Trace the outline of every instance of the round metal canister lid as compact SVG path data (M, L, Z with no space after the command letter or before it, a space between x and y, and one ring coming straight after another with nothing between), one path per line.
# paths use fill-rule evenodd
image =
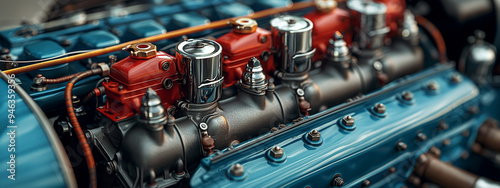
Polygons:
M385 14L387 11L386 7L384 4L371 1L355 0L349 0L347 3L347 7L350 9L366 15L376 15Z
M272 19L270 23L272 27L278 30L288 32L294 33L297 32L302 32L310 30L312 30L313 26L312 22L306 18L294 16L286 15L287 16L282 16Z
M211 58L216 56L220 54L222 50L222 48L219 43L216 42L211 40L205 39L188 39L188 40L181 42L177 45L176 51L183 56L188 58L201 59Z

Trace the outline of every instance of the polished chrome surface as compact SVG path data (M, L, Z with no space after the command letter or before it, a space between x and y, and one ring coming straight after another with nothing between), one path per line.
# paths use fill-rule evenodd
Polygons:
M275 38L278 42L278 49L280 49L281 61L282 59L281 67L282 71L289 73L301 73L306 72L310 69L311 63L311 57L314 55L315 49L312 49L312 36L311 36L313 25L311 21L303 17L289 16L288 15L275 18L271 21L271 29Z
M189 102L198 104L214 102L220 98L222 90L222 82L223 80L221 62L221 55L222 47L215 41L204 39L189 39L178 44L176 49L181 61L186 67L186 78L185 76L187 87L186 100Z
M381 3L377 3L372 1L351 0L347 2L348 8L352 10L354 14L359 15L354 19L360 19L355 21L360 24L355 26L358 27L359 31L357 39L360 48L377 48L383 46L383 39L386 33L389 32L389 28L386 25L386 15L387 9L385 5Z
M242 87L249 89L251 89L257 92L261 92L267 89L268 87L268 83L265 75L262 68L260 61L254 57L252 57L248 63L240 81Z

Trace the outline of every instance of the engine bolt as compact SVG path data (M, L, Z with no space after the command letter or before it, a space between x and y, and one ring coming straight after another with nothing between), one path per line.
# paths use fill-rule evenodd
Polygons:
M382 114L385 113L386 109L386 106L382 103L379 103L375 104L374 108L373 108L375 112L380 113L378 114Z
M402 151L407 149L407 144L401 141L399 141L397 145L397 150Z
M354 125L354 118L352 116L348 115L346 116L344 116L342 120L342 123L346 126L350 127Z
M336 174L333 178L331 182L330 181L331 186L338 187L340 187L344 185L344 181L342 177L341 178L340 174Z
M278 131L278 128L274 127L271 128L271 133Z
M118 88L118 90L123 90L124 88L124 86L123 85L119 85Z
M448 129L449 125L447 123L443 121L441 121L438 126L439 131L440 130L444 130Z
M453 75L452 73L451 80L453 83L460 83L462 80L462 78L460 74L456 73L454 73Z
M321 136L320 132L314 129L315 130L310 131L307 136L307 140L308 139L311 141L319 141Z
M116 162L114 161L110 161L108 162L107 162L105 167L106 169L107 174L111 174L110 175L114 173L117 169Z
M165 71L169 70L170 64L170 63L166 61L166 63L165 61L162 65L162 69Z
M447 139L443 140L442 144L443 142L443 145L447 146L451 144L451 140L450 139Z
M364 179L366 180L363 180L362 185L362 187L368 187L371 183L368 179Z
M417 136L418 140L420 141L424 141L428 138L427 137L424 133L420 132L417 134Z
M283 152L284 152L282 148L278 146L275 146L271 149L270 154L273 158L281 158L283 156Z
M230 168L230 173L231 175L239 177L243 175L244 173L244 168L241 164L237 163L233 165Z
M409 91L403 91L402 94L403 95L401 95L404 100L409 101L413 100L413 93Z
M286 125L284 124L279 124L279 129L287 128L286 127Z
M428 83L427 88L430 90L435 91L439 89L439 85L434 81L432 81Z

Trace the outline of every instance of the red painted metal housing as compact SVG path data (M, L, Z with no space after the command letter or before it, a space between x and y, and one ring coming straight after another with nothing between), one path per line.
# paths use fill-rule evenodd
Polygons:
M234 85L240 78L247 64L251 57L255 57L260 60L264 70L267 75L273 72L275 69L273 58L271 51L272 43L271 32L261 28L257 28L256 32L244 34L237 33L232 31L215 40L223 47L222 53L223 57L222 63L224 80L223 87L225 88Z
M314 10L303 16L308 19L312 22L314 26L312 32L313 42L312 46L316 49L316 53L313 57L313 62L322 58L326 53L327 48L329 44L329 41L333 36L336 31L340 31L344 35L344 39L348 45L351 45L352 39L352 32L350 27L350 23L349 12L343 9L336 8L331 11L326 13L316 10Z
M102 82L107 96L106 100L106 104L103 109L98 109L102 114L114 121L122 120L132 116L139 110L141 100L146 91L150 87L156 91L162 100L165 109L167 109L178 100L181 98L178 80L182 78L178 71L178 65L175 58L163 52L159 51L156 57L149 59L135 59L128 57L111 66L110 77L109 82ZM170 89L165 89L163 84L166 79L172 79L172 84ZM168 69L163 71L162 64L169 63Z

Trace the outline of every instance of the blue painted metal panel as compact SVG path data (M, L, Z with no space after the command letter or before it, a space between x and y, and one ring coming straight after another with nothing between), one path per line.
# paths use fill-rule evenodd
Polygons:
M9 94L7 90L8 86L4 80L0 79L0 88L6 88L1 90L0 95L1 100L0 109L4 113L0 118L0 143L2 147L0 151L0 165L2 169L0 172L0 183L1 187L67 187L69 186L65 180L63 173L61 164L55 153L55 150L45 131L42 127L42 123L34 113L17 93L15 95L15 123L11 124L6 114L9 110L7 101ZM13 144L15 149L10 152L8 151L9 144ZM8 178L11 172L15 173L14 180ZM15 158L11 159L9 155L13 154ZM14 170L7 170L11 168L11 164ZM69 176L74 174L66 174ZM71 168L69 166L64 168Z
M396 187L405 182L419 153L425 152L432 146L436 146L442 150L442 161L454 161L460 158L461 153L472 146L478 128L487 116L469 113L468 108L479 105L478 88L468 78L457 84L450 81L450 75L455 72L452 67L438 66L408 78L397 81L372 94L353 102L334 107L274 133L270 133L238 145L232 150L227 149L203 159L189 183L194 187L328 187L334 174L340 174L344 180L344 187L361 187L362 180L369 179L373 188L383 186ZM286 158L283 162L273 162L268 155L269 149L277 145L285 150ZM237 163L244 165L246 177L235 180L228 173L229 166ZM323 141L320 146L307 143L304 136L313 129L319 130ZM340 120L345 115L351 115L355 120L354 129L350 130L342 128ZM377 116L371 109L373 105L380 102L386 104L386 117ZM404 91L411 91L414 95L414 104L403 103L399 95ZM425 86L433 80L440 85L438 92L430 92ZM440 122L448 122L450 129L442 131L437 128ZM407 144L407 149L403 151L396 149L397 143L401 141ZM418 132L426 134L428 139L424 141L417 141ZM441 144L446 138L451 140L453 148ZM466 138L461 133L466 130L471 132ZM389 167L395 167L396 172L390 174Z

